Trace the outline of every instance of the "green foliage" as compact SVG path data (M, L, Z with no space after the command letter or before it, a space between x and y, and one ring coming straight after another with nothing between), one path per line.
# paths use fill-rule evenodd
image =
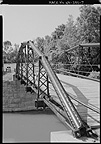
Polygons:
M100 72L94 71L90 72L90 73L88 77L98 79L100 79Z
M52 41L51 37L47 35L46 37L45 35L44 48L44 54L47 56L49 56L51 49L52 45Z
M12 50L12 43L9 41L5 41L3 44L3 50L8 53L10 53Z
M61 38L63 39L59 39L57 42L57 45L59 52L60 53L64 51L69 49L70 47L68 43L65 39Z
M70 15L69 16L65 29L63 38L67 41L68 45L71 47L75 46L78 40L77 39L77 31L76 24L74 22L73 17L74 16Z
M37 42L37 46L40 50L40 51L44 53L44 38L37 37L36 42Z
M59 68L62 63L62 68L71 70L72 71L81 70L79 71L84 71L86 70L91 72L93 69L94 68L94 70L97 70L97 67L89 67L80 65L77 64L96 64L96 65L100 64L100 48L82 48L74 50L76 51L68 52L68 53L65 51L77 45L84 43L100 43L100 23L101 7L94 8L96 7L89 5L84 5L80 7L80 17L79 15L77 19L74 23L73 17L71 14L68 19L66 24L62 24L57 27L52 33L51 36L47 35L46 34L45 38L37 37L36 41L36 45L41 51L43 53L47 56L49 60L53 65L54 68ZM4 50L3 55L4 61L9 62L7 61L13 62L17 61L16 60L17 55L19 47L19 46L15 44L12 52L12 45L10 41L6 41L5 43L4 41ZM35 55L35 59L37 62L38 57L36 53ZM71 63L72 65L72 66L70 65ZM57 66L58 64L59 66L59 67Z
M89 67L77 64L84 64L88 65L95 64L100 64L100 48L82 48L76 50L69 53L66 52L66 50L70 49L70 48L83 43L99 43L100 41L100 23L101 7L98 7L96 8L90 5L85 5L80 7L80 17L79 15L77 19L74 23L73 16L71 15L70 14L66 24L62 24L57 27L54 32L52 32L51 36L45 36L45 38L37 38L37 44L38 46L45 55L48 56L49 61L52 63L54 68L58 68L58 64L62 64L62 67L66 69L68 69L72 71L76 71L78 70L83 71L88 70L86 71L91 71L94 69L92 68L96 69L96 67ZM72 66L70 65L68 64L72 64ZM85 73L80 72L83 74Z
M100 42L100 21L101 9L100 7L96 8L92 6L88 5L83 5L85 6L81 6L80 9L80 17L78 17L77 21L78 35L79 39L81 36L81 41L85 43L92 42Z
M17 56L19 48L19 45L17 44L15 44L13 48L12 45L10 41L6 41L4 42L3 53L3 59L4 63L15 63L16 61Z
M64 24L60 25L59 24L58 28L56 28L54 32L52 34L52 38L55 39L61 39L62 38L64 34L65 26Z
M77 35L80 40L81 43L99 43L100 41L100 22L101 8L99 7L95 8L95 7L89 5L85 6L87 5L80 7L80 17L78 17L77 21L78 35ZM96 48L92 47L94 48L85 48L84 51L85 55L80 54L81 58L82 56L83 58L81 62L83 64L88 64L88 61L86 60L89 60L89 63L92 64L99 64L100 62L100 48ZM84 67L80 67L80 68L82 71ZM88 68L89 71L91 71L91 67L90 69ZM87 67L86 68L87 70Z

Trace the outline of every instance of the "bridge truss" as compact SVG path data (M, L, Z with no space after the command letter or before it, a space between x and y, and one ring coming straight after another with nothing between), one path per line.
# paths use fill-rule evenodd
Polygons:
M16 68L16 78L21 81L21 84L25 84L26 85L26 89L27 93L28 91L37 93L37 96L35 101L35 105L38 110L41 106L44 109L48 107L54 112L65 125L70 127L73 133L73 134L76 138L87 137L91 137L95 139L98 139L98 136L96 132L94 131L95 127L90 126L82 119L77 110L71 99L73 98L71 95L66 92L64 88L50 64L47 57L36 47L32 41L27 41L29 42L22 43L18 53ZM53 99L53 98L50 93L50 84L52 88L55 91L58 98L60 102L59 103ZM87 106L79 101L80 100L75 99L75 100L96 112L100 114L100 112L99 111L95 109L95 110L89 106ZM77 48L74 48L70 50L73 50Z

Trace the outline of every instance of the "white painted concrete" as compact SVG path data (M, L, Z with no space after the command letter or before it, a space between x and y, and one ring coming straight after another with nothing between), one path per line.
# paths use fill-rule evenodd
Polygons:
M93 141L95 140L90 138L86 139L84 138L80 139L74 138L71 133L71 131L60 131L56 132L51 132L50 137L50 142L58 143L62 142L69 143L100 143L100 141Z

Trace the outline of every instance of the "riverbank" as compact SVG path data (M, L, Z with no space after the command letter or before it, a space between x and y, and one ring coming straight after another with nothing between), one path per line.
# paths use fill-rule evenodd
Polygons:
M44 110L41 109L37 111L34 104L34 100L36 97L37 96L33 93L32 95L30 92L26 93L25 88L25 86L20 84L20 81L16 80L15 76L13 75L15 74L12 67L10 68L12 69L11 73L8 73L3 76L3 142L50 142L50 133L53 131L57 131L66 130L66 128L59 120L50 109Z
M21 85L20 81L19 81L16 79L14 70L15 68L15 64L9 65L10 64L6 64L6 66L4 65L4 70L5 74L3 74L3 112L12 112L21 111L32 110L36 109L35 105L36 93L34 93L26 92L25 87L24 85ZM7 67L10 66L11 68L11 72L7 73L5 72L6 68Z
M50 142L50 136L51 132L58 131L63 131L68 129L59 121L59 120L50 109L44 110L41 109L37 111L34 106L34 98L37 96L33 93L32 95L30 92L26 93L25 88L25 86L20 84L20 81L16 80L15 76L12 76L15 74L13 69L16 68L12 66L11 69L12 69L12 73L7 73L3 79L3 142L15 142L13 143L20 142Z

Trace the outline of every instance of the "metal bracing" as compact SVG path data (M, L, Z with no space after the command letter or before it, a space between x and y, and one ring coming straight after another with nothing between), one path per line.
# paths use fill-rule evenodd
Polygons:
M43 93L46 93L48 98L50 97L49 94L49 83L48 76L41 62L41 57L39 57L39 66L38 79L38 92L37 101L41 98L42 100L42 97L41 97ZM40 89L42 89L41 93L40 90Z
M27 44L27 63L26 68L26 72L27 84L27 88L28 86L28 73L29 61L29 46Z
M68 58L68 64L61 64L59 63L60 66L62 71L64 70L62 69L66 70L63 72L65 73L65 71L70 72L71 74L73 73L77 75L74 75L78 77L78 75L85 76L89 79L89 77L91 73L91 72L95 71L99 71L100 69L99 67L100 63L99 65L95 63L98 61L98 57L100 59L99 53L93 62L91 57L92 49L93 51L95 47L96 48L100 51L100 44L98 43L90 43L88 44L82 44L69 49L64 52L68 53L68 56L69 58L69 55L71 55L71 58L70 59ZM99 74L97 72L96 76L97 78L95 79L99 78ZM56 71L59 71L58 68L55 68ZM64 69L64 67L65 67L67 68ZM62 54L61 52L60 56ZM94 79L93 77L92 80Z
M35 47L31 41L23 43L22 44L18 54L16 69L16 75L22 79L20 80L24 80L26 84L26 88L32 87L37 89L37 104L41 99L44 103L42 105L44 108L44 104L45 104L52 109L54 113L62 119L62 121L72 129L75 136L79 138L83 136L91 137L95 137L96 139L97 135L95 134L94 134L90 126L88 126L88 124L83 121L72 102L70 97L68 93L65 90L57 76L52 69L47 58L47 57L44 56L37 47ZM49 86L50 81L61 103L61 106L55 102L53 102L52 98L49 92ZM34 53L37 53L38 57L39 57L38 62L38 70L35 69L34 57ZM74 50L75 48L71 49ZM38 109L38 104L37 107Z
M61 101L63 108L67 115L72 127L75 129L75 133L74 131L76 137L81 137L85 135L86 136L92 136L90 137L94 136L96 137L95 135L89 126L84 122L83 122L75 108L72 102L69 97L69 96L65 91L63 87L55 73L53 71L49 63L46 58L40 51L40 50L35 47L31 42L32 41L29 41L29 45L34 49L32 50L35 50L41 59L42 64L44 67L52 83L52 85L53 85L56 92Z
M24 83L24 80L26 80L26 90L27 88L29 85L29 84L33 84L35 83L34 64L32 64L32 60L34 59L34 55L33 51L30 46L23 43L22 43L18 53L17 61L16 70L16 77L19 77L19 81L20 79L22 84ZM29 83L29 80L31 80L31 83Z
M19 50L17 58L16 71L16 77L20 80L21 79L20 70L21 59L21 55L22 43L21 46Z
M32 51L33 58L31 59L33 60L32 65L33 77L33 82L35 86L35 72L34 59L34 52Z
M23 50L21 50L21 82L23 79Z
M42 60L41 61L45 68L45 71L46 69L48 76L49 74L50 80L51 80L55 90L56 90L56 92L63 106L63 108L66 113L67 114L70 121L73 127L76 129L80 127L81 123L78 119L78 117L74 114L73 110L74 111L72 108L72 103L70 99L69 100L69 96L67 100L67 95L64 89L56 75L52 70L46 58L44 57L43 56L38 49L35 49L37 53L38 53L41 58L42 56Z

